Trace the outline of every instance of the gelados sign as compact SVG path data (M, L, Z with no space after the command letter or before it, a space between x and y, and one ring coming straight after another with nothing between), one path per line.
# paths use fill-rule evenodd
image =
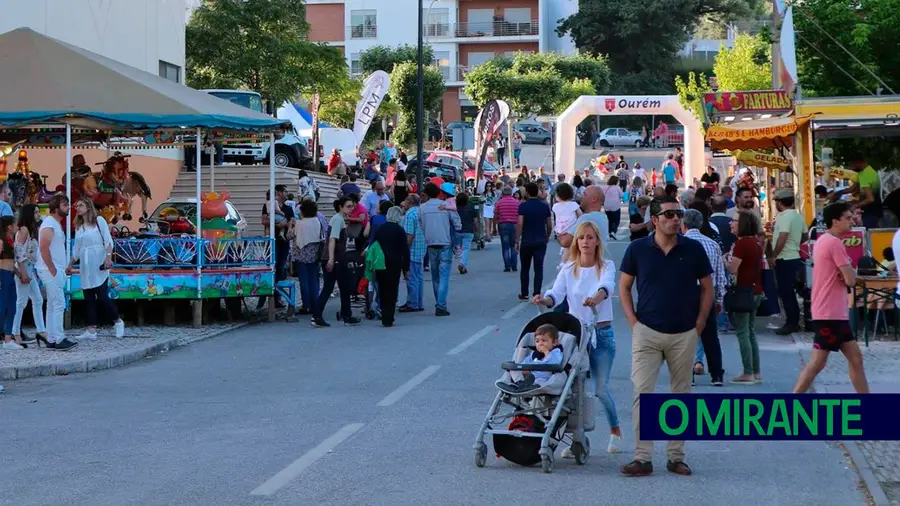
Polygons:
M655 98L613 98L605 98L605 107L608 112L612 112L617 109L659 109L662 105L662 101Z
M734 112L790 112L793 108L792 97L784 90L767 91L727 92L709 93L704 95L704 103L708 115L719 113Z

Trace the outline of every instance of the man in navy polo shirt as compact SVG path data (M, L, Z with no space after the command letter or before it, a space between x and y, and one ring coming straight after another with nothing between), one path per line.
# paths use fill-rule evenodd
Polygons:
M689 393L691 389L692 368L698 337L702 333L713 303L714 290L711 276L712 270L703 246L695 240L680 235L683 211L675 198L669 196L651 201L650 210L654 233L631 243L622 259L619 292L622 309L632 328L632 377L634 393L633 418L636 446L634 460L623 467L622 473L633 476L647 476L653 472L652 460L653 442L640 440L640 394L654 392L658 375L663 362L668 365L671 393ZM669 441L667 470L682 475L691 475L691 469L684 461L685 441ZM638 303L635 312L632 289L636 280Z
M538 197L539 191L538 185L534 182L525 184L525 190L528 195L528 200L520 204L518 211L517 238L516 248L521 257L520 286L519 300L529 300L534 295L541 294L543 281L543 268L546 251L552 229L552 215L549 205L543 200ZM528 291L529 279L529 271L533 259L534 265L534 281L533 290L530 295Z

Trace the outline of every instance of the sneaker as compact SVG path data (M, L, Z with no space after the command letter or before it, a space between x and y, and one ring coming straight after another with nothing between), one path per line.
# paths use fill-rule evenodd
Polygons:
M321 319L313 318L310 323L312 327L317 328L326 328L331 326L330 324L325 321Z
M435 316L450 316L450 312L445 309L436 309L435 314Z
M87 330L81 334L75 338L75 339L79 341L86 340L97 340L98 336L96 332L91 332Z
M713 378L712 376L711 384L714 386L718 387L722 387L724 384L723 376L714 376Z
M115 335L116 338L123 338L125 334L125 326L124 322L121 319L114 323Z
M511 269L507 267L508 268L504 268L503 272L511 272Z
M653 471L653 467L652 462L643 462L638 460L634 460L622 467L621 471L624 475L639 477L652 475Z
M574 459L574 453L572 452L570 447L568 447L563 450L562 454L562 458L569 459Z
M78 346L79 342L72 341L66 338L61 341L55 343L52 349L59 351L67 351L72 349L77 346Z
M349 326L353 326L357 325L361 323L361 319L356 317L352 317L346 318L343 321L344 325Z
M622 452L621 443L622 438L615 434L611 434L609 440L607 448L608 453L613 454L617 454Z
M14 341L4 341L2 347L2 349L7 350L21 350L25 348Z

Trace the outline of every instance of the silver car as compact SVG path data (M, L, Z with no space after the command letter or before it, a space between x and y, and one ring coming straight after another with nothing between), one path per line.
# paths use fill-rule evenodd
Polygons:
M521 136L525 144L537 144L550 145L552 142L552 136L549 130L546 129L539 125L529 124L519 124L516 126L516 130Z

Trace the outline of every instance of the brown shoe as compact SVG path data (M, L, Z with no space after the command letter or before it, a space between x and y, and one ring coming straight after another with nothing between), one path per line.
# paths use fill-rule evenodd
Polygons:
M684 476L688 476L692 475L692 470L685 462L681 461L676 462L669 460L667 463L667 470L673 473L678 474Z
M639 477L642 476L648 476L652 474L653 470L652 462L643 462L638 460L634 460L626 465L621 470L624 475Z

